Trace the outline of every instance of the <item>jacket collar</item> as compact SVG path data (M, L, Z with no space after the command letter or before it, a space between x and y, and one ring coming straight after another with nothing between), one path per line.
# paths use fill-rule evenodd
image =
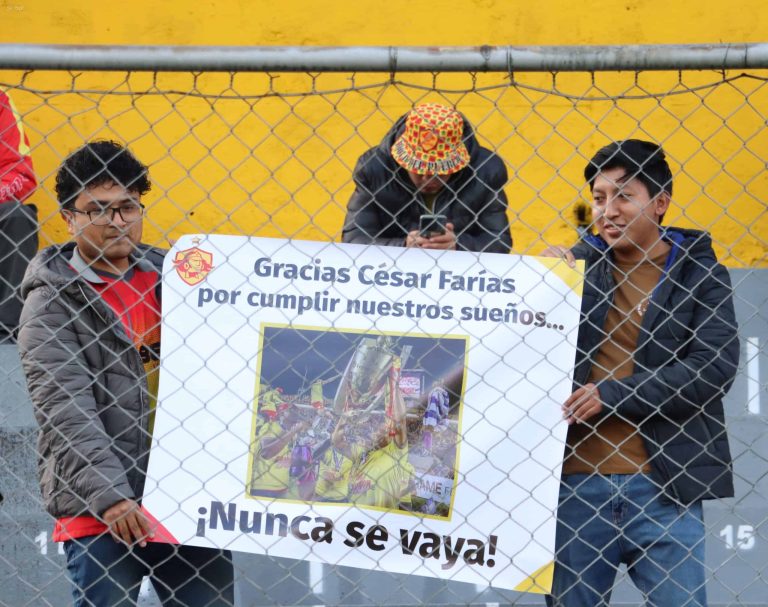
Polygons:
M674 273L675 269L680 267L678 262L685 257L681 254L685 247L686 235L678 230L674 229L660 228L659 233L661 238L667 241L671 246L670 250L660 277L652 292L648 309L643 320L644 326L651 326L660 310L659 306L669 295L675 281L669 278ZM605 241L598 236L589 234L583 238L584 242L591 250L592 259L596 261L602 260L607 261L610 251ZM601 277L610 274L609 264L599 264L605 269L600 273ZM606 289L609 283L603 283Z
M671 249L667 257L664 269L659 284L664 280L676 261L683 247L682 246L686 238L684 234L677 230L673 229L660 228L659 231L660 238L667 241L671 245ZM602 256L610 254L607 243L599 236L591 234L587 234L583 239L585 243L595 250Z
M77 245L73 249L72 255L69 262L73 269L88 282L94 284L104 284L107 282L84 260L80 254ZM129 255L130 267L134 267L140 270L155 272L157 271L156 267L150 262L140 257Z

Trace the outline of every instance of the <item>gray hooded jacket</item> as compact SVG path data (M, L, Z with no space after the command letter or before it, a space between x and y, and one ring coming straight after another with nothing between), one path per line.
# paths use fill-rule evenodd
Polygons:
M38 440L39 472L42 495L48 512L55 517L101 514L122 499L139 499L142 494L149 448L148 420L149 402L145 373L139 353L117 316L83 277L98 278L74 253L74 243L44 248L31 262L22 285L22 295L25 299L19 335L19 348L36 419L40 428ZM164 251L140 245L135 262L139 268L161 272Z

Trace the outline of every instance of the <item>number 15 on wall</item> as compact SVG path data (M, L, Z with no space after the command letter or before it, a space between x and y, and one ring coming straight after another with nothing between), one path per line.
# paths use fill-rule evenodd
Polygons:
M745 524L736 526L729 524L721 529L719 535L724 541L727 548L737 550L752 550L755 546L756 542L756 538L754 526Z

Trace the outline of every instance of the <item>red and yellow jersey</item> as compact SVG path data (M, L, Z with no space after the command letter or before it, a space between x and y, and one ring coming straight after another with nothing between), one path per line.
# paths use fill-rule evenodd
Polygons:
M103 282L91 285L112 309L121 321L128 336L134 343L140 354L146 375L148 387L150 408L150 417L148 427L150 436L153 429L159 377L160 329L161 315L156 289L160 277L155 271L147 271L134 268L125 276L119 277L105 273L98 273Z
M290 480L289 473L291 458L289 445L287 444L274 456L270 458L264 457L262 453L263 448L262 443L264 439L277 438L284 434L284 430L278 422L274 421L265 422L258 428L255 443L251 482L251 493L262 491L274 492L288 490Z
M278 408L284 401L282 394L276 389L268 389L260 398L259 413L260 413L271 419L276 416Z
M310 401L312 407L318 410L323 410L324 408L323 381L316 381L311 385L310 394Z
M0 91L0 203L16 200L21 202L32 193L37 185L30 154L29 141L25 132L21 118L12 101L6 93Z
M339 501L349 499L349 482L353 461L331 446L325 452L320 462L315 490L316 496L320 499Z
M133 341L141 357L147 377L150 407L148 425L150 441L154 420L154 412L157 396L160 341L160 304L155 291L160 277L156 272L141 270L134 268L123 276L99 273L101 281L90 283L119 318L129 338ZM54 541L63 541L91 536L105 533L109 528L96 518L91 516L79 516L57 519L53 535Z
M407 501L407 493L409 484L414 473L414 469L408 460L408 446L398 447L393 439L385 447L368 453L364 460L358 465L353 473L350 483L350 501L358 505L366 505L392 509L397 508L401 501Z

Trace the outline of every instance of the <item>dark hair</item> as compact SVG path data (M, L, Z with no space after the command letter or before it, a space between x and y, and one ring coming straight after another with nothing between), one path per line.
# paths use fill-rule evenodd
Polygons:
M55 188L58 200L62 208L71 207L76 199L85 188L112 183L118 184L130 191L143 195L149 191L151 186L148 176L148 167L140 162L127 148L113 141L99 140L87 143L69 155L62 164L57 173Z
M593 157L584 170L585 179L591 190L598 173L617 168L624 168L628 177L636 179L645 185L651 198L655 197L663 191L672 196L672 174L663 149L657 144L651 142L635 139L628 139L623 141L613 142L600 149Z

